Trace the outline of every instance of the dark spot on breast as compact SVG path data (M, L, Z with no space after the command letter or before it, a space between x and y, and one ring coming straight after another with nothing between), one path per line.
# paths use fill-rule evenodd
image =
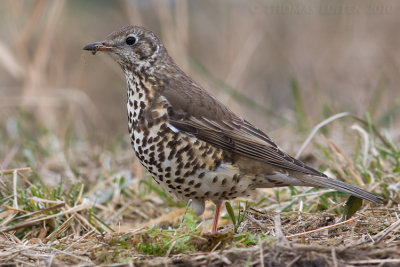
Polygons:
M180 184L183 184L185 180L182 178L177 178L173 181Z
M167 127L166 123L163 123L160 127L160 132L164 131L169 128Z
M162 151L162 153L160 153L158 157L161 162L165 161L165 155Z
M169 154L168 159L168 160L172 160L174 156L176 151L175 148L172 148Z
M215 176L212 181L214 183L216 183L218 180L218 176Z
M175 146L176 142L173 140L172 140L168 142L166 146L170 148L173 148Z
M172 189L176 189L174 188L176 187L170 184L167 186Z
M142 145L144 148L147 144L147 138L144 136L142 140ZM147 153L146 151L145 153Z

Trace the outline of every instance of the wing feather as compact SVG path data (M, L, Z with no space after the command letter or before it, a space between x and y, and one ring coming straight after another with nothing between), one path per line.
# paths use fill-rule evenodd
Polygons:
M169 123L176 128L189 134L193 135L202 140L210 143L220 148L235 152L242 155L279 167L307 174L319 176L326 176L285 153L264 133L248 122L238 117L234 118L230 121L225 120L217 121L206 118L197 118L192 116L190 117L181 117L178 119L170 118Z

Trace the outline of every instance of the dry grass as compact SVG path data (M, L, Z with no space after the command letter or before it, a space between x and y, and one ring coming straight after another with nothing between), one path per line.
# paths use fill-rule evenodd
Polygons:
M342 207L346 196L331 190L300 188L264 189L256 192L249 198L232 201L234 215L224 214L218 235L209 235L212 218L212 205L207 205L205 216L197 218L180 203L175 201L153 184L151 178L132 163L134 159L126 139L110 140L106 146L99 147L98 140L69 139L67 144L31 120L27 122L22 116L16 129L19 139L11 139L9 131L2 132L4 151L12 151L6 157L11 166L18 165L24 168L1 170L0 263L23 265L92 265L107 264L156 266L165 264L176 265L184 264L217 266L231 264L254 266L261 264L260 259L269 259L264 264L300 266L307 263L331 265L378 264L378 259L387 264L395 264L399 256L397 252L400 221L396 204L400 202L397 192L398 159L399 149L385 137L383 142L365 127L358 127L367 136L354 138L361 145L356 147L352 156L346 154L332 141L317 134L315 141L320 143L320 151L325 154L326 163L331 167L326 173L335 174L350 183L356 183L387 198L385 206L378 206L367 203L351 218L343 221L348 212ZM39 130L43 133L38 136L29 129ZM237 217L232 226L232 216ZM241 218L236 216L240 209Z

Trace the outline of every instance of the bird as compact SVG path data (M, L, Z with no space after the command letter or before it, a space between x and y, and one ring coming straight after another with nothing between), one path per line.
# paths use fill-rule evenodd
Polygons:
M99 50L110 55L120 66L125 74L127 85L127 102L128 128L132 147L139 161L150 174L155 182L171 195L180 200L188 202L196 215L200 216L204 213L206 199L211 201L216 205L211 233L216 233L222 202L247 195L257 188L267 188L287 186L301 186L329 188L377 203L382 203L383 198L360 188L329 177L286 153L276 145L270 137L248 121L234 113L184 72L170 56L160 39L151 31L140 26L130 25L110 33L104 40L85 45L83 50L91 51L94 56Z

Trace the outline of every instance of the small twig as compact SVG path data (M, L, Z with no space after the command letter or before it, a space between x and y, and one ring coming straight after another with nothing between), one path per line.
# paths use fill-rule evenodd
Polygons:
M370 126L372 129L374 133L381 141L386 147L392 147L390 143L386 140L376 128L374 125L370 125L367 121L354 115L350 115L350 117L362 123L366 126Z
M333 247L331 251L332 258L333 264L334 267L338 267L337 257L336 255L336 251L334 247Z
M364 142L363 151L363 167L366 167L367 165L368 156L369 146L370 146L369 143L368 133L362 128L359 125L355 124L350 128L352 129L359 132Z
M315 126L296 154L295 158L299 158L299 157L304 150L306 146L307 146L314 136L318 131L321 128L333 121L337 119L342 117L347 116L351 113L347 112L343 112L334 115L324 120Z
M374 244L377 244L381 242L387 235L395 230L400 227L400 220L398 220L395 222L390 226L373 237L374 242L375 240Z
M334 228L341 225L349 223L355 220L357 218L351 218L351 219L331 225L323 227L317 229L304 232L291 235L285 237L288 238L292 238L301 236L314 233L316 232L323 231L329 229Z
M75 216L75 214L74 214L64 222L53 232L46 238L48 240L52 240L58 236L61 233L66 230L68 226L71 222L72 220Z
M99 234L100 232L101 231L97 230L97 228L92 225L87 219L78 213L76 213L76 217L82 222L94 231Z
M301 251L311 251L318 252L331 253L333 248L337 251L341 252L346 248L338 247L327 247L312 245L296 244L292 244L292 245L291 249Z
M290 262L286 265L286 267L290 267L291 266L299 260L302 256L303 255L299 255L296 257Z
M210 251L213 252L220 246L222 242L220 241L213 247L214 248Z
M61 208L66 204L64 203L60 203L56 205L48 208L44 209L29 213L26 213L28 211L23 211L23 212L27 214L25 214L16 218L16 219L20 219L25 217L29 217L30 216L39 214L54 210Z
M17 192L18 173L17 169L16 168L13 172L13 190L14 198L13 207L16 209L18 209L18 205Z
M260 236L258 236L259 245L260 251L260 266L263 267L264 267L264 258L263 249L262 242Z
M360 260L350 261L346 263L357 265L377 264L392 263L400 263L400 259L372 259L368 260Z
M54 251L57 255L58 253L73 257L82 261L86 262L90 262L92 261L88 258L86 258L79 256L78 256L72 253L69 253L65 251L59 250L53 247L49 248Z
M94 230L90 230L90 231L86 233L86 234L82 236L77 240L71 244L65 249L63 250L66 251L67 251L79 242L84 239L91 234L94 233Z
M282 230L281 225L281 221L279 213L278 215L277 213L274 217L275 233L277 241L277 245L289 247L290 246L289 242L285 236Z
M7 210L11 210L16 212L25 213L30 213L27 211L19 209L6 205L4 205L0 206L0 207Z
M60 200L51 200L35 197L31 197L30 200L37 202L47 203L54 204L59 204L64 203L65 205L65 202Z
M258 225L265 234L268 230L265 226L260 223L261 222L255 219L255 218L251 216L247 213L245 214L245 218L246 218L250 221Z
M4 175L13 174L15 171L19 173L28 172L32 171L31 168L27 167L25 168L20 168L12 169L0 170L0 175Z

